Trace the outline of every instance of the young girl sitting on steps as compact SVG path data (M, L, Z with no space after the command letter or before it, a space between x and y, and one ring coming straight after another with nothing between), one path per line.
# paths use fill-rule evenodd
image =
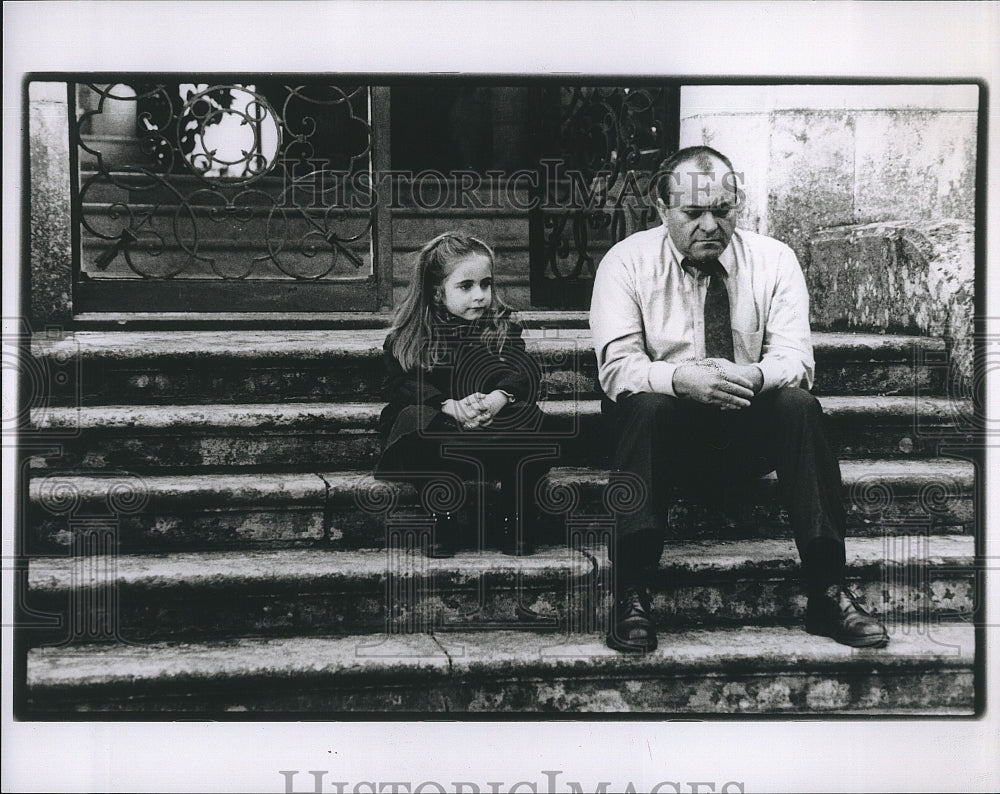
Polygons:
M494 255L489 246L475 238L450 231L433 239L420 250L407 295L398 310L383 349L388 373L386 406L379 417L383 451L375 473L376 478L409 481L423 491L421 502L428 505L427 490L447 478L474 483L481 493L485 482L501 481L496 527L500 534L500 547L507 553L520 555L533 553L532 528L520 519L534 502L536 486L553 462L554 450L540 445L545 417L536 404L540 387L540 368L526 352L521 328L497 293L493 277ZM436 512L434 536L424 552L433 557L452 557L457 545L475 546L475 538L489 542L489 532L479 535L477 525L459 527L454 512ZM486 516L489 511L472 509L472 515Z

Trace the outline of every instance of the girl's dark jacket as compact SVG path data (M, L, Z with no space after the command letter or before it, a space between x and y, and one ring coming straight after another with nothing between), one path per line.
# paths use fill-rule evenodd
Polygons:
M388 403L381 413L379 423L383 452L380 468L393 448L416 435L434 436L440 433L483 441L487 435L531 432L541 430L544 416L536 404L539 397L541 371L536 361L527 353L520 324L511 319L507 338L500 353L490 350L481 339L486 326L482 321L471 322L450 315L435 322L435 341L440 347L439 363L428 370L420 368L406 372L392 353L392 333L384 342L384 358L387 374L385 396ZM463 431L456 421L441 411L442 403L449 399L459 400L475 392L486 394L498 389L511 394L515 399L495 417L491 425L471 431Z

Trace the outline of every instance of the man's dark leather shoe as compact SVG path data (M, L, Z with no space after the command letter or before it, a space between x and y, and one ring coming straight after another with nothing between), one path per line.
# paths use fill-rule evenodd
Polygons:
M456 523L454 517L450 512L446 514L438 514L434 515L435 523L432 537L424 552L426 556L433 558L452 558L456 552Z
M808 633L830 637L840 643L853 647L868 647L877 648L884 647L888 642L888 635L883 624L868 614L859 604L855 595L844 585L833 585L825 589L822 594L811 596L808 601L806 616L806 629Z
M629 587L624 589L611 608L609 622L610 627L606 639L607 647L626 653L645 653L655 650L657 646L657 638L654 624L650 614L650 597L647 589L636 587Z

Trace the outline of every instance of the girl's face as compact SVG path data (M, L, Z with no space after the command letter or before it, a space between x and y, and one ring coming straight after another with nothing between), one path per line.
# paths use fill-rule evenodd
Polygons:
M439 288L439 296L445 308L453 315L468 320L474 320L480 318L492 302L492 272L489 258L481 254L471 254L456 261Z

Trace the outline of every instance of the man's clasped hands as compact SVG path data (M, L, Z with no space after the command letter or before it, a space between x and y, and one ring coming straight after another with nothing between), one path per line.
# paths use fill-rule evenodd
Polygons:
M711 358L701 361L677 366L673 376L673 387L677 397L693 399L698 402L720 406L720 410L739 410L750 406L752 398L759 392L763 385L763 374L760 368L751 364L739 365L725 359L717 358Z

